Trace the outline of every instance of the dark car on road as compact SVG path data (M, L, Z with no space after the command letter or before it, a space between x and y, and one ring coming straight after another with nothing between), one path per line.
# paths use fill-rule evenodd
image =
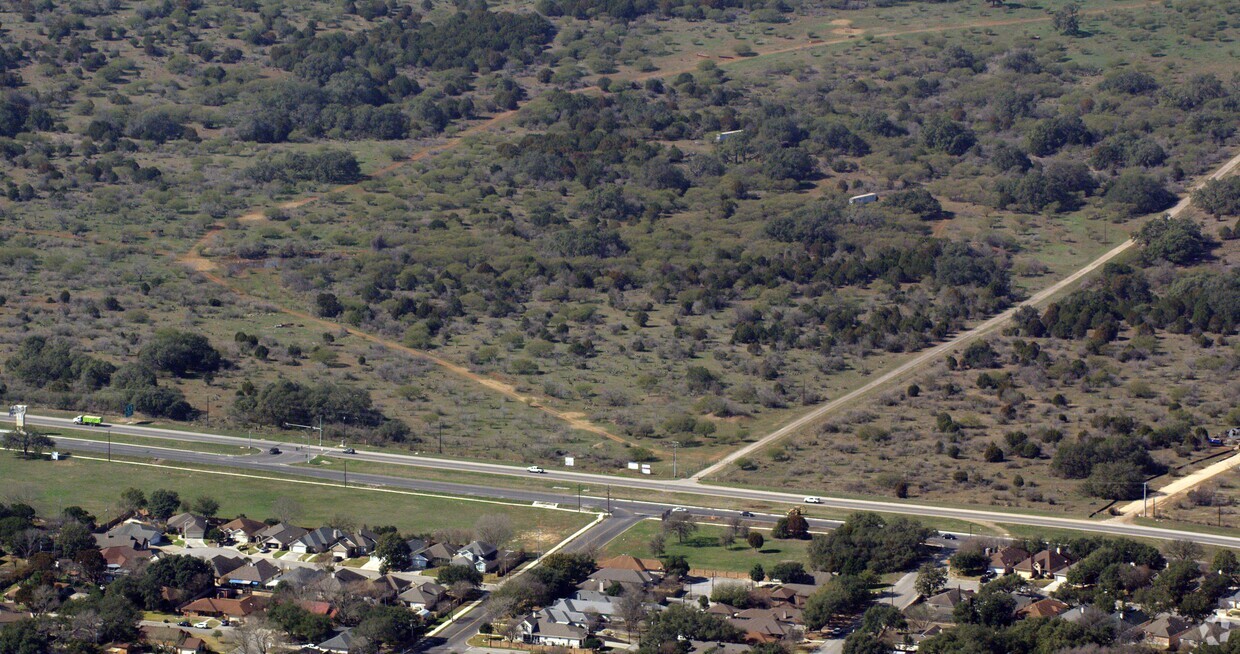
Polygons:
M276 455L281 454L281 450L277 447L271 447L269 450L269 454L274 455Z
M740 514L741 517L754 517L753 513L749 511L742 511Z

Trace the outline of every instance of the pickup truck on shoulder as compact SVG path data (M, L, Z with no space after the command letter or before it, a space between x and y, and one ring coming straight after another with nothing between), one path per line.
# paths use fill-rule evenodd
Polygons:
M84 425L93 425L98 426L103 424L103 420L100 416L78 415L73 420L73 424Z

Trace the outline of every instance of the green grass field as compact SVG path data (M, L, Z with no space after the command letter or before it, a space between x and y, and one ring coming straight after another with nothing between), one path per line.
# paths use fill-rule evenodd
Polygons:
M777 540L770 538L769 530L757 530L767 539L764 545L758 552L739 541L727 549L718 543L724 527L705 525L683 543L677 543L675 536L668 536L665 555L684 555L692 568L736 572L748 572L757 562L767 569L783 561L795 561L806 563L809 541L789 540ZM661 531L661 522L654 520L646 520L636 525L607 545L600 557L624 555L651 557L648 544L653 536Z
M440 529L470 528L482 515L503 514L510 517L519 530L518 540L528 548L543 549L588 523L589 515L472 500L385 492L362 488L344 488L300 483L290 480L252 479L195 471L147 467L126 463L109 463L78 458L58 462L22 460L6 452L0 454L0 501L21 501L30 503L43 515L55 515L67 506L78 505L97 515L101 521L117 515L117 501L123 489L134 486L148 492L160 487L177 491L184 500L206 495L220 502L220 516L246 515L259 520L271 516L273 502L281 498L293 498L303 507L298 523L313 527L340 515L359 525L396 525L402 532L427 533Z

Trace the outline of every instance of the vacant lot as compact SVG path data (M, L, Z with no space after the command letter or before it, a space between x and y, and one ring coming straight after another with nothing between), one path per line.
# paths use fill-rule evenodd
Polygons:
M729 547L721 546L720 538L726 528L712 525L702 525L695 533L686 538L684 543L679 543L674 535L666 535L665 555L684 555L692 568L747 573L756 564L761 564L766 570L783 561L796 561L807 565L807 550L809 541L772 539L768 530L753 530L763 534L766 540L762 548L755 550L747 545L742 538ZM644 520L607 545L599 557L626 555L641 557L652 557L649 545L653 537L661 532L661 522L657 520Z
M116 514L121 491L132 486L148 493L160 487L177 491L184 501L207 495L220 503L219 516L245 515L259 520L273 516L272 505L279 500L294 500L301 508L297 523L313 527L330 521L359 526L393 525L405 533L430 533L442 529L469 529L482 515L503 514L511 517L518 530L518 540L530 549L542 550L588 523L590 516L564 512L443 497L430 497L357 488L344 488L271 479L249 479L237 476L118 463L109 463L76 458L61 462L20 460L8 452L0 452L0 476L4 481L0 494L6 502L23 501L35 506L41 514L55 515L68 506L79 505L105 520Z

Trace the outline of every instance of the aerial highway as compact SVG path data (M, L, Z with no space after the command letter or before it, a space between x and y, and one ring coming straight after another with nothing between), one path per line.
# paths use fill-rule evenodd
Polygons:
M797 505L813 494L817 506L848 511L875 511L931 518L947 518L986 523L1002 523L1171 540L1190 540L1209 545L1240 548L1240 536L1201 533L1150 526L1023 513L887 501L830 497L813 488L797 493L712 485L693 479L656 479L548 469L539 478L592 485L594 494L582 500L592 508L606 511L606 498L597 495L602 487L627 488L656 492L694 495L703 498L693 510L697 516L731 516L736 512L708 508L713 498ZM148 446L111 443L112 454L291 474L343 482L342 470L289 466L303 460L304 451L284 452L278 455L267 454L269 447L291 448L290 443L132 425L115 424L90 429L132 436L257 448L257 453L232 455L207 453L152 444ZM458 483L454 483L357 472L347 475L350 483L395 487L457 495L480 496L575 506L576 494ZM432 469L529 478L532 474L523 466L456 460L406 454L360 451L344 456L338 447L326 448L322 452L353 460ZM612 500L610 509L619 507L646 515L657 515L673 506L673 502L641 502ZM28 415L25 420L30 425L54 429L79 429L70 419ZM105 452L108 443L64 437L66 449L82 452ZM319 447L310 445L310 454L319 454Z

